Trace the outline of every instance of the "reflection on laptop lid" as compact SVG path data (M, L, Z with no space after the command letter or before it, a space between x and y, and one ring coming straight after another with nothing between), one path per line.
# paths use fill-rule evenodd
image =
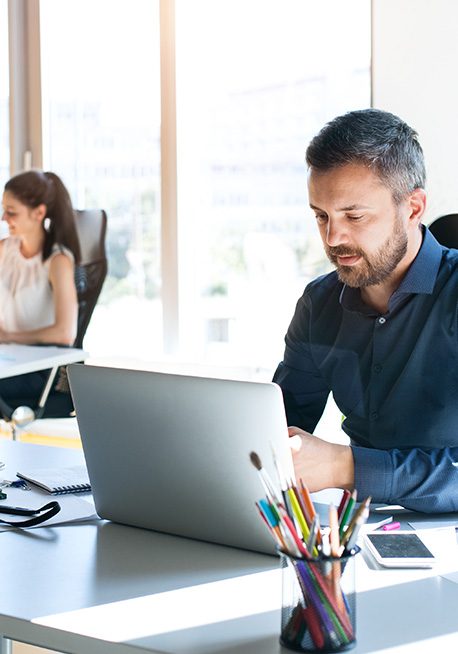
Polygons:
M68 366L70 385L97 512L102 518L125 524L266 553L275 553L273 538L259 516L255 502L264 496L264 490L249 455L252 450L259 455L263 466L275 482L276 476L271 444L284 472L292 473L292 464L281 389L276 384L227 380L75 364Z

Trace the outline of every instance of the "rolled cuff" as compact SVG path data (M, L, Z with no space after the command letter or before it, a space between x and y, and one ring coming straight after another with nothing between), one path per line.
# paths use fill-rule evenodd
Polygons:
M391 481L394 472L391 458L389 452L381 450L352 446L354 462L354 471L355 479L354 486L358 493L358 497L362 499L370 495L373 503L389 503L391 492Z

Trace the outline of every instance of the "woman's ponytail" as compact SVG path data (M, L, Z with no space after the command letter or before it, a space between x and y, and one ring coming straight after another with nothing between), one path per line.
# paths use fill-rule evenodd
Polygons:
M25 205L33 209L42 204L46 205L45 240L43 250L43 261L49 257L55 244L62 245L70 249L74 256L75 263L79 263L81 256L79 240L77 232L74 212L69 194L61 179L55 174L51 172L42 172L38 170L30 170L14 176L5 184L5 191L9 192Z
M55 174L51 172L45 172L44 175L47 181L49 188L49 192L46 217L49 219L49 223L46 227L45 232L45 242L43 250L43 260L47 259L50 255L54 244L60 244L65 246L71 250L75 258L75 263L79 262L81 258L80 246L75 221L75 216L69 194L61 179Z

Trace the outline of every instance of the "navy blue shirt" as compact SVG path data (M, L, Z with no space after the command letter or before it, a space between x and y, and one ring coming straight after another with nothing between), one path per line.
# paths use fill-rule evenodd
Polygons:
M398 503L408 508L429 512L458 511L458 251L441 247L425 227L423 242L418 254L401 283L390 299L388 312L382 315L362 302L359 289L349 287L339 281L335 271L309 283L299 301L285 339L286 347L283 361L277 369L273 380L282 387L288 423L313 433L331 391L344 417L342 428L351 439L355 468L355 485L361 498L371 494L373 502Z

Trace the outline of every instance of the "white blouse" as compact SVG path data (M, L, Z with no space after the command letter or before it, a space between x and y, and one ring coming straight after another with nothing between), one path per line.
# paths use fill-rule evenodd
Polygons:
M7 331L13 332L34 330L53 325L55 321L53 292L49 279L49 269L52 258L57 254L62 253L70 257L73 263L74 259L72 252L63 246L54 245L51 255L43 262L41 252L32 257L27 258L22 255L20 249L21 237L8 237L3 242L3 251L0 260L0 325Z

